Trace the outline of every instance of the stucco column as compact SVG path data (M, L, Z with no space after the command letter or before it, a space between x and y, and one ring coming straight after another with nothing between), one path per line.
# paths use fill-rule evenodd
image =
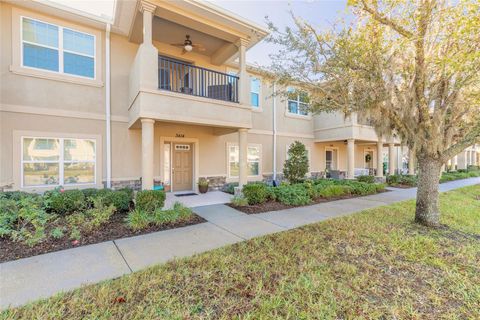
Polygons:
M142 129L142 190L149 190L153 189L153 173L154 151L154 125L155 121L151 119L141 119Z
M467 153L468 152L464 151L457 155L457 169L466 169L467 167Z
M408 168L408 174L410 175L414 175L415 173L415 155L413 150L409 149L409 153Z
M473 154L473 165L477 165L477 156L478 156L476 151L474 151Z
M355 140L353 139L348 139L347 142L347 163L348 167L347 172L347 178L350 179L354 179L355 158L355 151L354 153L355 145Z
M247 147L248 149L247 136L248 130L244 128L242 128L238 130L239 138L239 187L242 188L247 182L247 175L248 177L247 170Z
M239 57L239 101L241 104L250 105L249 96L250 87L250 83L249 78L247 72L246 51L246 47L249 42L245 39L239 39L238 44L237 42Z
M389 143L389 164L389 173L390 175L394 175L395 173L395 152L395 147L394 143Z
M376 176L379 177L383 177L383 142L381 136L377 142L377 169Z
M156 6L156 5L147 1L141 1L140 4L140 10L143 14L143 40L142 44L149 45L153 45L152 28L153 13L155 12Z
M158 89L158 51L153 44L153 31L152 26L154 14L156 9L156 5L147 1L141 1L140 4L139 9L142 13L143 17L143 41L138 50L133 67L133 71L132 73L134 82L138 82L138 89L145 88ZM137 94L135 92L131 94Z

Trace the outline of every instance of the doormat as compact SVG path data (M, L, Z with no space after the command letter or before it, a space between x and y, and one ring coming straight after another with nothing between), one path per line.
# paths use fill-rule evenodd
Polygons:
M175 196L180 197L186 196L190 196L199 195L195 193L185 193L183 194L175 194Z

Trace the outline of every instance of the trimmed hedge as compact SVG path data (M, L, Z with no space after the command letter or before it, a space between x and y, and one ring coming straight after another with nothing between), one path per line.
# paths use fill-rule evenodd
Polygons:
M293 205L295 206L306 205L312 202L311 198L306 189L303 183L301 184L285 185L281 185L273 189L275 196L276 200L286 205Z
M348 186L344 185L330 185L323 188L318 192L319 196L325 198L342 196L347 194L351 194L352 192L352 188Z
M129 192L128 190L123 189L114 191L109 189L102 189L97 191L96 198L101 197L104 205L108 206L113 205L117 211L121 211L124 212L129 210L131 203L133 199L133 192Z
M455 172L444 172L440 178L440 182L444 182L456 180L469 178L474 177L480 177L480 171L475 170L471 171L461 170L459 170Z
M143 191L139 191L136 196L136 209L149 213L154 213L155 211L163 208L166 196L165 192L160 190L145 190Z
M357 177L357 181L361 182L370 183L375 183L375 177L371 175L362 175Z
M388 175L386 178L387 185L388 184L393 186L398 185L404 185L411 186L413 187L417 185L417 176L415 175Z
M244 196L247 200L249 205L261 204L267 201L269 196L268 188L269 187L262 183L254 183L250 184L244 185L242 191Z
M85 194L80 190L70 190L57 189L45 192L43 196L44 200L44 206L47 211L53 213L60 215L64 215L71 214L77 211L83 211L86 207Z

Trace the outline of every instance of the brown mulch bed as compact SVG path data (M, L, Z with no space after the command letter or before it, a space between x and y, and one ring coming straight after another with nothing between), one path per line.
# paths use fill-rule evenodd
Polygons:
M194 214L190 219L171 223L167 223L160 225L153 225L141 230L134 231L127 226L125 222L126 213L119 213L113 215L108 223L99 228L88 233L83 232L80 240L76 244L71 240L66 232L65 237L58 239L48 238L43 242L31 247L23 243L11 241L12 240L0 238L0 262L4 262L51 252L92 244L145 234L153 232L165 230L192 225L205 222L206 220Z
M262 204L257 205L239 206L235 206L231 203L227 204L229 206L244 213L249 214L255 214L272 211L275 211L292 208L309 206L321 203L328 202L345 199L355 198L360 197L364 197L357 195L346 195L342 196L326 198L319 198L306 205L296 206L287 205L276 201L268 201ZM387 190L381 192L389 192Z

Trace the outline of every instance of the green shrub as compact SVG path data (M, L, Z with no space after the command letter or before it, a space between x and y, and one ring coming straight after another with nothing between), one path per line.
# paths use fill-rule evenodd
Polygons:
M103 203L107 206L113 205L118 211L125 212L129 210L132 201L133 193L125 189L121 189L116 191L109 189L102 189L97 192L97 197L103 198Z
M237 197L233 197L233 200L232 198L231 202L233 205L238 207L243 206L247 206L249 204L247 199L245 197L235 196Z
M469 178L472 177L479 177L480 175L480 171L469 171L461 169L457 171L447 172L442 173L442 175L440 179L440 182L444 182L456 180Z
M89 198L93 198L97 196L99 189L93 188L86 188L81 190L83 193L86 199Z
M360 182L371 183L375 183L375 177L371 175L360 175L362 176L358 176L357 179Z
M72 214L76 211L81 211L85 209L87 202L86 204L84 193L80 190L70 190L56 189L54 190L45 192L43 197L44 201L44 205L47 211L57 214L62 215Z
M296 141L288 148L288 158L285 162L283 172L285 178L291 183L297 183L303 181L309 169L308 154L305 145L298 141Z
M55 228L51 230L50 235L52 238L57 239L63 238L64 234L64 228L60 227L55 227Z
M161 224L180 221L188 219L192 217L193 213L191 209L185 206L179 202L175 202L172 209L166 210L158 210L154 213L153 218L153 223L157 224Z
M351 194L363 196L366 195L374 194L377 192L377 188L375 184L366 183L362 182L347 180L342 180L337 183L339 184L349 186L351 189Z
M127 222L128 227L134 230L138 230L146 228L151 222L152 219L152 215L147 213L147 212L138 208L135 208L135 209L128 213L128 215L125 220L126 224Z
M385 191L386 186L384 185L386 184L381 183L377 183L376 185L375 183L376 192L381 192Z
M48 214L42 207L42 202L35 198L27 197L16 202L15 212L11 211L8 212L9 216L4 216L2 211L2 230L7 232L8 236L14 241L18 241L26 243L27 245L32 246L46 239L45 228L48 222L54 218L54 215ZM10 210L13 208L11 203L5 205ZM10 202L15 200L6 200Z
M417 185L417 176L415 175L388 175L386 179L387 184L392 185L390 186L402 185L411 186L413 187Z
M139 191L136 196L136 208L147 213L152 213L159 209L163 208L166 196L164 191L156 190L145 190L143 191Z
M133 189L128 187L126 187L116 190L118 191L127 193L130 199L130 201L133 201L134 197L134 191Z
M109 221L110 217L113 215L116 210L115 205L111 204L106 205L101 197L97 197L94 201L94 207L90 209L86 210L85 215L88 220L84 226L88 230L92 230L99 227L103 224Z
M289 205L293 205L297 206L304 205L311 203L311 199L307 192L305 188L302 184L295 184L293 185L281 185L273 189L275 193L276 200L284 204Z
M143 229L147 227L152 224L156 224L158 225L190 219L193 215L192 209L186 207L182 204L178 202L174 203L174 204L172 209L166 210L162 210L158 209L153 212L148 212L144 210L137 208L129 213L125 221L130 228L134 230L138 230Z
M386 180L387 184L392 185L398 185L400 180L400 176L398 175L388 175L386 178Z
M480 166L476 165L468 165L467 168L468 171L479 171L479 175L480 173Z
M239 185L239 184L235 182L236 183L230 183L226 185L223 189L224 192L228 193L233 195L235 191L235 187L238 187Z
M321 178L323 179L318 179L312 180L312 181L315 186L326 186L335 184L337 180L331 179L325 179Z
M352 188L350 186L342 185L330 185L323 188L323 189L319 191L319 196L326 198L336 197L344 195L349 194L352 192Z
M265 184L261 183L254 183L252 184L248 184L244 186L243 187L242 191L244 196L247 200L250 205L262 204L263 203L267 201L269 196L268 188Z
M19 208L16 201L12 199L6 198L0 198L0 237L9 236L15 229L15 225L17 221Z
M2 192L0 198L4 198L9 199L16 201L19 201L25 198L35 198L39 197L39 195L35 193L31 193L20 191L9 191L5 192Z

